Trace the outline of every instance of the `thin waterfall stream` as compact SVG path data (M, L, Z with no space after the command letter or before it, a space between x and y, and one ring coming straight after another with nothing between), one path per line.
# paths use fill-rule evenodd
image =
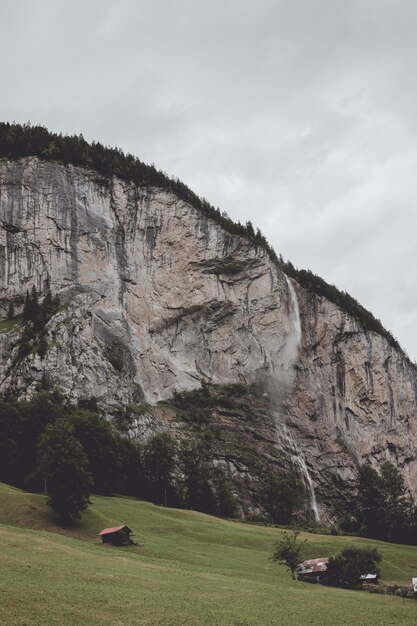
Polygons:
M297 296L294 288L289 278L285 275L286 280L290 297L289 316L289 333L285 347L284 353L286 362L285 365L288 370L292 369L297 359L301 343L302 334L299 308Z
M290 279L285 275L289 296L289 333L283 353L283 368L289 377L297 360L302 338L302 334L299 307L297 296L293 285ZM276 424L278 435L282 441L284 449L290 457L293 464L299 471L310 501L310 507L314 515L316 522L320 522L320 514L317 503L315 492L314 483L309 472L304 456L298 445L292 437L285 424L279 423L276 419Z
M304 486L308 492L310 503L310 507L313 513L316 522L320 522L320 514L317 503L313 481L307 467L305 459L298 445L290 435L285 425L280 433L283 440L286 444L284 448L289 454L294 465L299 470Z

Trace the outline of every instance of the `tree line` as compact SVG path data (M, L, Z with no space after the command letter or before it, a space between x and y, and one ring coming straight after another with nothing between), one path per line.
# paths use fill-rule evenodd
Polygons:
M248 238L253 244L265 250L277 267L292 277L306 289L331 301L354 317L364 329L376 332L385 337L390 345L403 352L398 342L371 313L359 304L353 297L327 282L309 270L296 269L290 261L284 261L280 254L279 258L259 229L255 229L250 221L245 223L235 222L205 199L201 198L179 179L168 175L154 166L145 164L131 154L124 154L120 148L107 147L98 142L88 143L81 134L69 136L50 132L45 127L1 122L0 127L0 158L15 159L27 156L35 156L43 160L52 161L93 169L106 178L113 176L140 186L161 188L171 192L198 210L204 215L218 224L228 233Z
M81 134L69 136L50 132L45 127L1 122L0 127L0 158L16 159L27 156L35 156L43 160L63 163L85 168L90 168L107 178L114 176L140 186L161 188L174 193L180 198L220 225L229 233L246 237L268 249L273 257L277 257L259 230L255 231L252 224L248 222L244 225L239 222L236 223L205 199L200 197L181 181L156 168L153 164L149 165L130 154L124 154L120 148L112 148L97 142L88 143Z
M156 433L144 445L127 436L123 417L110 423L97 410L95 401L81 401L78 406L70 405L58 391L41 390L30 400L24 401L11 398L0 401L0 481L34 492L47 492L52 507L65 522L78 515L88 506L90 493L109 495L115 493L132 496L169 506L191 509L226 517L234 517L240 514L238 503L233 493L229 474L223 465L213 462L214 456L209 433L204 430L206 437L193 431L189 438L177 443L168 433ZM265 467L259 463L253 470L254 477L258 476L258 504L265 513L265 520L275 524L287 524L299 521L305 498L303 485L297 474L281 475L271 467ZM206 390L196 396L207 394Z
M93 400L80 402L78 406L71 405L56 391L41 390L31 400L21 401L12 398L0 400L0 481L31 491L47 491L52 508L64 519L75 517L87 506L90 492L106 495L117 493L149 500L158 504L191 509L227 517L237 516L239 512L228 473L223 466L214 464L208 439L193 437L178 443L167 433L156 433L144 444L129 438L99 413ZM349 524L342 524L342 528L368 537L402 543L417 544L417 507L406 489L400 471L387 461L378 471L367 464L359 469L357 500L352 508L353 518ZM258 500L267 521L277 524L306 523L302 513L305 496L303 485L295 472L283 475L272 468L259 465L252 473L258 476Z
M35 492L46 491L50 504L63 521L68 522L79 515L88 505L90 492L106 495L118 493L149 500L158 504L189 508L228 517L237 516L237 507L228 475L221 466L214 467L202 446L191 440L177 444L168 433L156 433L144 445L123 435L94 408L94 404L82 403L78 406L69 405L57 391L42 390L30 400L17 402L14 398L0 401L0 481Z
M399 543L417 544L417 506L405 486L403 477L398 469L390 462L384 462L378 471L369 465L364 465L359 468L358 487L358 496L356 504L356 511L357 529L359 533L367 537Z

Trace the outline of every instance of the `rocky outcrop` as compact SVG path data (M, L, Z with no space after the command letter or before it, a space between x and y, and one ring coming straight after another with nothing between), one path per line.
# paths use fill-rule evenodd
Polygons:
M351 317L332 303L306 291L279 271L263 248L254 246L247 239L224 232L218 225L166 190L135 186L114 178L106 179L92 171L26 158L15 161L0 161L0 303L4 318L11 299L19 309L27 289L35 285L40 294L48 288L61 296L62 308L48 323L46 335L48 347L43 359L34 351L23 359L18 357L19 326L0 335L0 391L30 394L43 379L59 387L73 401L94 397L109 417L122 407L168 400L175 391L193 389L205 382L224 384L237 382L261 384L270 401L269 409L259 412L263 444L256 444L256 433L249 434L262 455L273 445L294 462L303 474L313 510L317 499L317 514L329 518L353 487L357 464L368 458L374 464L389 458L401 468L413 494L417 493L416 446L417 375L414 367L380 335L364 331ZM173 425L162 415L152 416L152 410L136 420L138 433Z

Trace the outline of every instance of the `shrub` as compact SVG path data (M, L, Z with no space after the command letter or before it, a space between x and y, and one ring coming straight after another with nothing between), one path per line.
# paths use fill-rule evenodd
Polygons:
M380 577L380 570L378 566L382 559L378 551L374 548L364 548L346 547L335 557L330 557L327 569L321 579L321 583L331 586L353 588L361 586L363 581L361 577L367 574L375 574Z

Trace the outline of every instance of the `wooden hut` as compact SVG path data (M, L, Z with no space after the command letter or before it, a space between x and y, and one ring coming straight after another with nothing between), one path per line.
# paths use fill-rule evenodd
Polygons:
M102 543L110 543L119 546L128 545L132 542L129 535L133 532L130 528L125 525L120 526L108 528L104 529L97 535L102 537Z
M305 561L297 566L297 576L298 580L310 582L320 582L321 575L327 570L327 566L329 559L325 557Z
M329 559L328 557L323 557L305 561L297 566L297 576L298 580L306 582L313 582L320 583L322 576L327 570ZM378 574L365 574L360 577L361 582L369 584L378 584Z

